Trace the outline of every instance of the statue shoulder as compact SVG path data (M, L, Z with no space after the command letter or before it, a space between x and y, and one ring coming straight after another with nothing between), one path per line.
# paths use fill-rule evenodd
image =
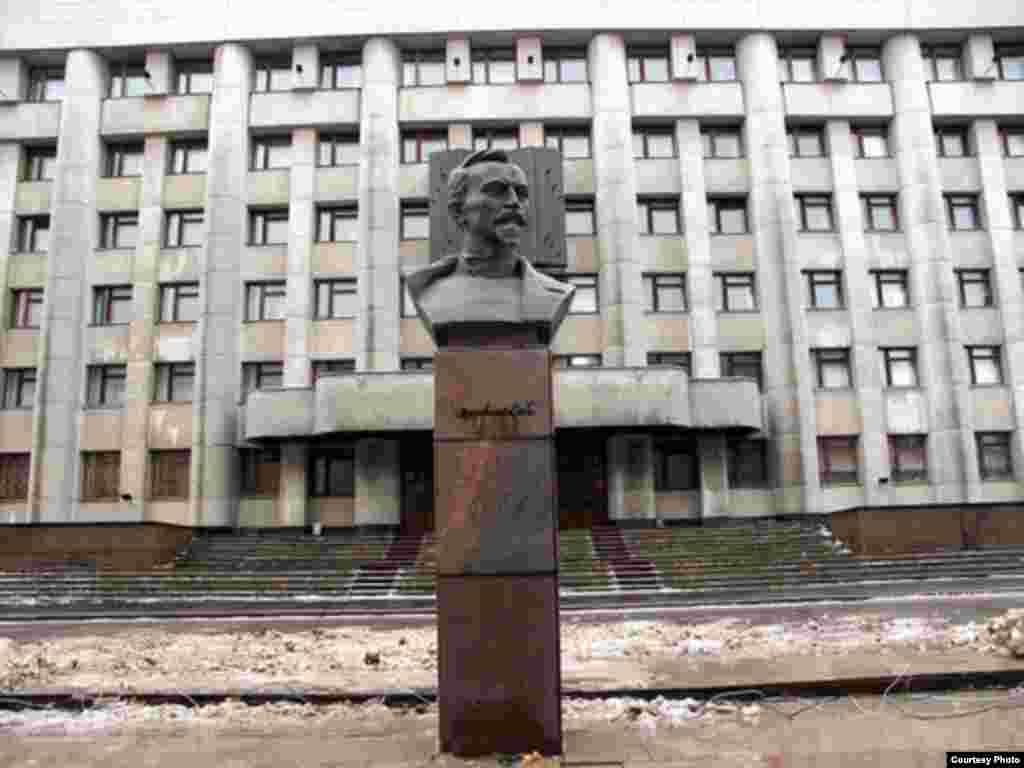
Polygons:
M526 262L532 276L540 286L550 293L560 295L568 295L574 292L575 288L572 284L560 281L538 270L527 262Z
M445 276L454 271L458 261L458 255L449 255L431 264L405 272L403 276L410 293L414 298L429 285L437 279Z

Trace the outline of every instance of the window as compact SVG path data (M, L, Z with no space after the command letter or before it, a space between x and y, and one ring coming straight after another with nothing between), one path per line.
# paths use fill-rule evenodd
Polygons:
M419 201L401 201L401 238L406 240L413 239L427 239L430 235L430 220L428 203Z
M975 194L968 194L964 195L945 195L949 224L951 230L971 230L980 228L979 201L979 196Z
M29 289L14 289L11 293L12 300L11 309L10 327L22 329L39 328L41 325L44 302L44 290L40 288L33 288Z
M29 146L24 149L22 176L22 181L30 181L53 180L55 176L57 149L53 144L48 146Z
M676 156L676 146L674 130L670 127L634 127L632 132L633 154L634 158L671 158Z
M629 82L667 82L669 78L669 57L668 50L664 48L654 49L627 49L627 72Z
M280 451L280 445L270 445L259 448L240 448L241 480L240 495L244 497L275 496L279 493L281 472Z
M846 389L852 387L852 372L850 362L850 352L848 348L819 348L811 350L816 372L816 386L820 389Z
M254 64L254 91L258 92L277 91L282 91L291 89L293 82L290 60L284 59L257 59Z
M177 363L158 363L155 367L155 389L153 397L154 402L188 402L193 399L195 367L193 362L181 362Z
M742 273L715 273L717 293L716 300L716 310L723 312L748 312L757 311L757 296L755 286L755 275L752 271Z
M273 282L255 282L246 284L246 321L259 321L280 320L284 319L286 300L286 284L283 280Z
M655 471L655 492L675 492L697 490L699 485L696 445L692 440L663 440L655 440L653 448Z
M143 160L143 143L120 143L118 144L108 144L106 154L105 177L115 177L141 176Z
M840 309L844 307L844 299L841 276L841 272L836 270L826 270L822 271L809 271L805 272L808 284L808 307L814 309Z
M160 311L159 322L163 323L186 322L197 322L200 316L199 291L199 283L173 283L160 285Z
M202 244L203 236L204 213L202 209L187 211L167 211L166 216L165 239L165 247L169 248L182 247L197 247Z
M875 283L874 302L874 308L901 308L910 306L908 282L908 274L906 270L872 270Z
M545 126L545 147L558 150L562 155L564 159L574 159L589 158L591 153L590 130L586 127L575 127Z
M762 354L759 350L749 352L727 352L721 353L720 359L722 375L726 377L743 377L755 379L760 390L763 385L763 373Z
M544 81L548 83L559 82L587 82L588 78L587 60L586 51L582 49L545 49L543 53L544 67Z
M888 143L888 129L883 126L851 126L851 137L853 144L854 156L860 158L880 158L889 156Z
M1002 385L1003 381L1001 359L1001 348L997 346L967 346L967 350L971 375L972 386Z
M401 317L412 318L417 316L416 308L411 296L408 291L404 278L400 278L401 304Z
M967 130L964 126L948 127L935 128L935 137L938 157L964 157L970 155Z
M352 359L337 359L333 360L316 360L312 361L311 371L314 383L322 377L354 372L355 370L355 361Z
M691 352L649 352L647 355L647 366L668 366L679 367L684 369L688 378L691 374Z
M291 165L291 136L264 136L253 138L251 146L251 170L288 169Z
M731 49L697 49L696 54L698 70L698 81L733 81L737 79L736 70L735 55Z
M32 102L53 101L62 101L64 93L64 70L56 68L31 69L29 77L27 100Z
M744 234L748 232L747 203L746 198L734 197L709 197L707 201L709 230L711 234L720 234L724 235L737 234Z
M401 359L400 364L401 370L406 371L431 371L433 368L433 359L429 357L406 357Z
M0 453L0 501L22 500L28 498L28 491L30 468L30 453Z
M833 230L831 195L805 194L797 194L795 198L798 209L800 230L806 232L827 232Z
M558 369L577 368L586 368L601 367L602 361L600 354L581 354L577 355L556 355L552 357L553 367Z
M47 214L39 216L20 216L17 220L18 229L16 246L18 252L47 252L50 238L50 218Z
M1013 226L1017 229L1024 229L1024 193L1016 193L1009 196Z
M3 371L2 408L7 409L32 409L36 387L36 368L10 368Z
M276 208L274 209L250 209L249 245L282 245L287 243L288 235L288 208Z
M208 146L206 142L176 142L171 144L170 151L171 159L169 173L173 174L206 173L208 166Z
M114 325L130 323L133 314L132 309L133 290L131 285L121 285L119 286L103 286L95 287L93 293L94 300L93 307L94 308L92 321L94 325Z
M333 167L347 165L359 165L360 148L358 135L352 134L321 134L319 137L317 165L321 167Z
M939 46L925 49L924 54L929 79L933 81L957 81L962 79L961 52L959 48L954 46Z
M444 50L430 50L410 51L403 51L403 86L407 87L428 86L446 85L445 56Z
M778 62L779 66L779 82L813 82L817 80L816 71L816 52L814 48L789 48L791 49L780 49Z
M883 82L883 76L880 53L877 48L849 48L847 52L847 57L852 63L851 69L854 81L859 82Z
M1000 78L1007 80L1024 80L1024 46L1016 45L1011 46L996 46L995 51L995 58L999 62Z
M826 155L825 148L824 132L821 127L793 126L788 128L787 135L791 157L821 157Z
M1024 156L1024 128L1007 128L1003 127L1001 131L1003 140L1005 156L1018 157Z
M729 436L726 441L729 488L764 488L769 486L768 457L768 442L763 440L735 437Z
M865 230L869 232L892 232L899 230L899 222L896 195L879 195L871 194L861 196L864 215Z
M243 364L242 368L243 380L243 396L253 391L270 388L279 388L283 386L283 362L252 362Z
M904 482L927 481L927 468L926 435L917 434L913 435L888 435L891 475L892 482Z
M316 445L310 450L311 480L310 495L316 497L353 497L355 489L354 447L350 444Z
M917 353L916 348L909 347L905 348L881 348L885 370L885 380L887 388L915 388L919 386L917 367Z
M86 408L119 408L123 406L126 382L126 365L90 365L87 370Z
M684 272L676 274L648 274L643 276L646 298L646 311L653 313L679 313L687 311L687 307Z
M678 198L639 198L637 203L639 228L640 234L660 235L667 234L677 234L681 233Z
M335 54L333 55L321 55L320 64L320 77L319 88L327 90L350 88L359 88L362 84L362 74L361 57L357 54L347 54L341 55Z
M212 61L183 61L177 62L177 94L207 94L213 91L213 70Z
M1009 432L978 432L976 436L980 476L982 480L1013 479L1012 453Z
M516 74L515 53L513 49L487 49L473 48L471 52L472 64L472 83L477 84L507 84L516 82Z
M116 451L104 451L102 452L82 452L81 457L81 499L85 501L96 500L117 500L120 495L120 475L121 453Z
M704 159L729 158L738 158L742 156L741 134L739 128L733 127L701 127L701 134Z
M478 151L487 149L511 151L519 149L519 133L517 128L502 127L504 128L474 128L473 134L474 150Z
M353 279L335 279L331 280L315 280L316 302L315 319L319 320L328 319L351 318L357 315L357 281Z
M115 98L139 97L148 93L151 87L142 64L111 63L109 67L110 75L110 83L109 98Z
M569 274L564 276L563 280L575 286L575 291L572 298L568 314L597 314L599 306L598 289L598 280L597 275L577 274Z
M107 249L130 249L135 247L138 234L138 212L126 212L124 213L114 213L100 214L101 236L100 248Z
M318 208L318 215L317 242L329 242L358 241L358 208L354 205L344 205Z
M419 130L417 131L405 131L402 135L402 162L407 164L428 162L430 155L439 151L444 151L448 149L448 130Z
M180 499L189 498L190 450L156 450L150 451L149 474L150 499Z
M565 202L565 227L567 236L593 236L596 231L594 201L590 199L568 198Z
M995 304L990 279L990 272L986 269L980 270L956 270L958 281L960 297L960 306L964 308L981 307L987 307Z
M847 483L858 483L858 453L856 436L831 436L818 438L819 466L819 474L820 482L824 485Z

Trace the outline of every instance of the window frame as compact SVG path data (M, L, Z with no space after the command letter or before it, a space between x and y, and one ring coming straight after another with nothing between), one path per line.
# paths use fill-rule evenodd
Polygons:
M85 410L118 410L123 409L125 401L127 376L127 366L123 364L91 364L87 366ZM117 392L116 388L112 389L112 384L120 381L120 401L111 396L112 391Z
M124 141L105 143L105 152L103 178L134 178L143 176L144 144L137 142ZM130 157L137 157L138 171L133 173L125 173L125 160Z
M287 245L287 234L290 211L288 207L274 207L270 208L249 208L248 247ZM267 241L268 233L268 224L284 222L285 240L281 241Z
M245 299L244 322L248 323L257 322L279 322L285 320L287 311L287 282L282 280L246 281L245 286ZM274 317L268 317L268 299L280 299L280 316ZM252 317L254 308L257 317Z
M283 361L271 360L247 361L242 363L242 375L243 401L251 392L271 388L279 388L283 386L284 376L284 366ZM266 380L277 379L280 384L267 384Z
M697 491L701 486L701 470L696 441L688 438L677 438L673 439L654 439L652 449L654 468L654 483L655 493L683 493ZM674 457L684 457L689 464L688 475L681 478L672 478L669 464L674 461Z
M887 439L890 467L890 479L895 483L928 483L928 465L927 434L888 434ZM922 466L918 469L907 469L904 465L908 463L903 457L903 452L915 452L920 452Z
M212 60L196 60L175 61L176 66L175 81L176 93L180 95L191 94L211 94L214 86L214 73ZM197 76L208 76L209 87L205 89L201 86L197 88L193 80Z
M707 197L709 228L709 234L715 236L738 236L750 234L748 202L746 196L730 195L713 195ZM743 228L735 231L722 231L722 217L723 211L742 211Z
M108 77L109 75L107 98L111 99L132 98L140 98L151 92L152 86L150 80L146 76L145 62L108 62ZM139 93L127 93L130 85L139 88Z
M716 298L716 311L724 313L755 313L759 311L756 272L745 272L728 271L714 273L718 288L718 294ZM738 288L748 291L751 307L746 309L733 308L729 299L730 288Z
M832 202L832 195L828 193L798 193L794 195L796 202L800 228L799 232L815 234L835 232L835 219ZM812 228L808 226L808 213L813 210L822 210L827 213L828 221L827 227L816 227Z
M936 145L936 153L938 158L962 158L974 156L970 140L970 134L966 125L940 125L934 127L934 134ZM947 151L946 139L954 135L960 142L962 152L958 153Z
M585 48L580 49L570 48L556 48L550 49L544 48L543 53L543 77L545 83L585 83L590 81L589 74L589 63ZM562 62L567 61L583 61L584 78L565 77L562 68ZM554 72L554 77L549 77L549 71L553 66Z
M138 211L120 211L118 212L106 212L100 213L100 250L133 250L137 247L140 224ZM134 241L129 245L121 245L124 235L124 230L134 230Z
M653 351L646 354L646 366L668 366L682 368L689 379L692 374L692 355L690 351L680 352L673 352Z
M876 47L860 46L845 49L847 58L850 64L851 81L858 83L886 83L886 74L884 68L880 49ZM877 61L878 77L864 77L860 67L870 61Z
M36 329L41 328L45 306L45 288L15 288L10 291L11 301L11 309L8 326L9 329ZM31 322L33 313L38 313L38 322L34 324ZM33 310L33 306L38 308Z
M669 82L671 78L671 58L669 46L628 46L626 50L627 80L629 84L652 82ZM649 61L663 63L664 69L664 77L650 76L647 72Z
M956 46L940 45L924 47L923 54L928 70L928 82L958 82L964 80L963 73L962 50ZM953 77L941 77L937 61L953 61L955 70Z
M1010 207L1011 217L1013 222L1013 226L1016 230L1020 230L1024 229L1024 192L1011 192L1008 196Z
M446 51L442 49L402 49L402 87L437 87L447 85L446 58ZM433 65L439 68L440 78L439 82L423 82L423 65ZM414 75L410 79L410 72Z
M239 477L239 498L257 498L276 497L280 492L282 470L280 444L271 443L257 447L239 447L240 470ZM264 469L267 467L275 467L272 469Z
M707 160L718 159L738 159L745 157L743 142L743 132L741 126L700 126L703 159ZM722 139L736 140L736 155L723 152L719 143Z
M208 170L209 154L209 147L208 142L201 140L173 141L170 146L168 175L194 175L206 174ZM202 154L202 170L195 170L191 168L196 157ZM178 171L179 157L181 169Z
M190 498L191 449L157 450L150 449L147 464L147 498L153 500L178 500Z
M290 57L274 56L256 58L253 63L252 93L261 93L285 92L291 90L293 85L292 74L292 63ZM285 87L273 87L275 78L279 79L286 76L290 79Z
M851 351L849 347L816 347L811 349L815 373L815 390L823 390L841 391L854 389L855 385ZM844 371L845 384L836 386L826 385L825 369L830 366Z
M714 46L710 47L696 47L695 56L698 67L697 82L737 82L738 76L737 61L734 47L728 46ZM732 77L721 77L715 76L712 59L729 59Z
M898 195L890 193L865 193L860 195L862 210L866 232L873 233L891 233L901 231L898 201ZM874 213L880 210L887 210L892 223L890 227L878 226Z
M763 376L764 372L763 361L763 354L761 350L734 350L720 352L720 367L723 377L740 377L753 378L757 382L758 390L763 392ZM745 371L754 370L754 374L750 375Z
M1004 157L1024 157L1024 126L1005 126L1000 126L1000 131L1003 147L1003 153ZM1012 152L1011 149L1019 142L1020 148L1020 152Z
M917 348L913 346L909 347L881 347L886 389L920 389L920 378L919 374ZM899 364L905 364L914 382L910 384L894 384L894 374Z
M309 460L309 480L308 495L313 498L355 498L355 446L351 443L334 443L311 446ZM317 464L322 462L324 466L322 473L318 468Z
M293 148L291 136L280 134L252 136L250 146L250 172L275 171L289 170L293 163ZM283 164L271 164L272 161L278 163L280 159L274 160L274 150L281 150L287 146L287 162Z
M28 84L26 95L26 101L34 103L57 102L63 101L66 84L66 72L64 68L56 67L37 67L29 69ZM47 98L51 95L50 84L60 82L58 98Z
M405 371L428 372L433 370L433 357L419 356L407 356L400 359L400 370Z
M337 359L317 359L311 360L310 370L313 386L321 378L342 374L353 373L356 371L355 360L352 358L339 358Z
M362 88L363 80L362 57L358 52L351 51L343 52L325 52L320 55L318 78L318 89L328 91L358 89Z
M401 163L407 165L425 163L429 162L429 156L435 152L447 151L450 146L448 129L428 128L405 130L401 132ZM412 155L407 151L411 145L415 146L415 151ZM429 148L436 144L444 144L436 148L430 149ZM423 152L426 145L429 151Z
M190 361L183 362L160 362L154 364L154 389L152 402L164 404L171 403L188 403L194 401L195 387L195 363ZM187 397L180 396L187 391Z
M592 148L591 133L588 126L567 125L563 126L552 126L544 125L544 141L545 147L555 149L560 152L564 160L590 159L592 155ZM566 139L585 140L586 146L585 154L579 154L575 152L568 154L564 150Z
M473 151L491 150L496 148L508 152L516 151L521 148L520 134L518 126L488 126L484 127L478 126L473 126ZM496 139L499 143L498 147L494 146Z
M947 213L947 225L950 231L978 231L984 229L981 219L980 195L976 193L951 193L944 195ZM958 210L970 210L974 225L964 227L958 226L957 215Z
M854 150L854 158L859 159L879 159L892 157L888 125L851 125L850 132ZM873 138L880 139L884 144L884 152L879 154L875 153L869 154L866 150L865 138Z
M668 126L633 125L632 129L633 153L634 159L666 159L678 157L678 147L674 127ZM668 139L671 146L671 154L651 153L651 142L652 138ZM640 145L640 154L637 153L638 141Z
M358 242L358 233L359 219L358 208L356 203L326 205L317 207L316 234L315 243ZM339 222L344 222L354 230L351 238L339 238ZM329 230L325 239L324 235L325 219Z
M645 314L685 314L689 313L689 307L686 272L675 272L671 273L661 272L649 272L642 275L645 292ZM677 292L681 298L682 309L663 309L661 305L664 304L661 290Z
M317 168L334 167L350 167L359 165L360 142L358 134L339 132L325 132L318 135L317 150ZM338 162L339 156L343 151L350 151L353 145L357 156L354 163L346 163ZM329 148L328 152L331 162L327 164L323 163L325 152L325 147ZM347 148L342 151L342 147Z
M1001 345L965 345L967 352L972 388L983 387L1000 387L1005 385L1005 375ZM979 372L978 363L991 362L996 377L994 381L979 381Z
M162 324L171 323L193 323L198 321L202 313L202 308L199 303L200 297L199 282L178 282L176 283L160 283L159 288L159 300L158 323ZM183 297L187 299L195 297L197 310L195 319L180 319L180 302ZM165 310L168 306L168 296L170 296L171 318L167 319ZM194 287L194 294L191 292Z
M818 437L819 471L819 482L823 485L854 485L859 483L861 470L859 452L859 435L831 435ZM852 451L856 463L853 472L833 470L834 458L830 452L830 448L834 450L843 450Z
M817 64L817 52L815 48L810 46L794 46L781 48L778 55L780 82L787 83L813 83L821 80ZM811 77L808 79L793 77L793 61L809 61Z
M680 198L676 196L639 196L636 202L637 210L638 234L645 236L658 237L671 237L683 234L682 223L682 218L680 210ZM657 212L665 213L671 211L675 219L675 229L667 232L662 231L658 232L653 231L654 217Z
M994 53L999 65L999 79L1009 81L1020 81L1024 80L1024 45L1018 44L1011 45L996 45ZM1006 59L1010 59L1014 60L1021 59L1020 66L1021 77L1007 77Z
M57 146L52 144L44 144L42 145L24 145L20 180L26 182L51 181L55 180L57 159Z
M573 285L575 289L567 315L595 315L600 313L600 300L599 277L596 273L568 273L563 276L562 280ZM586 291L592 290L593 296L593 309L577 309L581 296L586 295Z
M80 471L81 475L79 495L81 501L103 501L120 500L121 451L83 451L80 455Z
M197 248L203 246L203 228L205 221L205 212L203 208L197 209L178 209L165 211L164 240L164 248ZM198 225L199 230L197 242L185 242L185 235L188 225Z
M787 127L787 139L789 147L789 154L791 158L818 158L828 156L827 146L823 127L806 125L792 125ZM806 153L802 150L801 139L811 137L812 135L817 145L817 151L813 153Z
M991 270L986 268L979 269L954 269L956 276L960 309L986 308L995 306L995 297L991 277ZM968 289L979 285L984 293L984 299L982 303L968 302Z
M1015 476L1014 469L1014 452L1012 442L1011 431L980 431L975 433L976 449L978 457L978 464L979 476L982 481L997 480L1013 480ZM1007 471L999 472L993 471L987 467L986 454L993 449L1005 453Z
M846 308L846 297L843 282L843 275L842 270L804 270L807 282L807 310L831 311L842 310ZM834 286L836 301L835 305L827 305L820 303L816 289L820 287L827 287Z
M726 439L727 481L729 489L768 489L772 487L771 473L769 463L769 440L729 435ZM750 475L740 470L748 470L755 467L759 470L752 479ZM740 449L749 448L758 446L756 451L741 451Z
M430 240L430 215L429 202L417 199L400 201L400 240ZM426 233L412 238L409 234L409 219L424 222L426 227Z
M91 326L106 326L129 325L134 314L132 310L134 298L133 288L132 284L118 284L114 285L99 285L93 287L93 308ZM129 316L127 320L117 321L113 319L117 314L118 309L123 311L127 308Z
M518 70L516 52L514 47L479 47L473 46L470 53L470 63L471 77L470 82L474 85L510 85L518 82ZM511 65L511 80L502 75L496 79L492 70L495 64L506 65Z
M0 502L22 501L28 499L29 480L31 465L31 452L6 452L0 454Z
M593 198L587 197L566 197L564 202L565 208L565 229L566 237L593 237L597 234L595 202ZM589 231L581 228L577 231L574 225L571 232L569 222L571 214L589 214Z
M357 278L318 278L313 281L314 297L314 320L352 319L358 315L358 293ZM350 313L343 313L337 305L344 302L338 297L350 297L352 308ZM325 297L327 304L326 308L322 305ZM322 291L326 291L326 297L321 296Z
M3 379L0 383L0 410L31 410L34 406L34 399L38 384L38 372L36 367L11 367L2 369Z
M905 309L912 306L908 271L904 269L876 269L871 271L874 277L875 288L873 309ZM905 303L900 305L889 305L885 303L885 293L882 286L891 284L902 286ZM899 279L886 279L897 275Z
M50 240L51 218L49 214L35 214L31 215L17 215L16 220L16 253L48 253ZM40 233L45 233L41 239ZM40 248L41 243L46 247Z

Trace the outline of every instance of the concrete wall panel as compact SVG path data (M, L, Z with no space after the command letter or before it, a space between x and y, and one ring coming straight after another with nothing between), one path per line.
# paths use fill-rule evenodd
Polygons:
M52 181L22 181L17 184L15 202L15 209L18 214L49 214L51 206Z
M829 193L833 190L832 167L829 157L795 157L790 160L794 182L794 191L799 193L808 192L816 192Z
M660 520L701 520L700 492L656 492L654 495L655 517Z
M893 115L893 102L891 92L887 83L858 83L836 84L824 83L783 83L783 90L786 114L791 117L810 118L887 118Z
M819 435L859 435L862 431L862 422L859 403L854 393L850 392L833 393L819 390L816 394L815 402L817 431Z
M206 201L206 184L207 178L205 173L192 173L188 174L166 175L163 182L162 202L166 209L182 208L204 208Z
M745 158L728 159L724 158L713 159L705 159L703 164L706 188L709 194L744 194L748 192L750 187L750 169L749 160Z
M688 264L687 244L685 239L680 236L641 236L636 239L635 258L638 264L646 271L664 271L668 272L685 270ZM597 243L600 250L601 241Z
M0 452L30 452L32 447L32 430L33 414L31 410L18 411L12 410L0 412Z
M244 249L243 261L240 265L240 273L245 279L284 278L287 273L287 245L267 245L265 246L250 246Z
M997 117L1018 115L1024 112L1024 82L999 80L991 82L970 81L950 82L930 82L928 85L933 113L937 116L964 117L972 117L980 115Z
M436 350L435 344L418 318L401 318L401 357L432 357Z
M981 431L994 431L1011 430L1017 428L1015 421L1012 399L1009 391L1004 387L981 387L972 389L970 394L973 408L973 423L976 430Z
M885 426L887 432L895 434L927 434L929 430L929 408L926 394L920 390L889 389L884 392Z
M149 134L202 133L208 130L210 118L210 96L205 94L179 95L152 98L142 97L107 99L103 101L101 133L105 136L114 136L118 137Z
M147 446L152 450L163 450L190 449L193 441L192 403L154 404L150 407L148 417L149 421Z
M599 317L587 315L573 315L565 318L552 345L552 353L557 354L593 354L600 353L602 349L602 327Z
M887 157L885 158L854 158L854 164L857 186L861 192L885 192L894 193L900 187L899 170L894 160Z
M743 89L739 82L703 82L697 83L672 82L668 83L635 83L630 86L634 116L663 118L670 117L742 117L744 113Z
M195 359L198 346L198 334L197 323L162 323L157 326L153 338L153 344L152 357L154 361L165 362L187 362Z
M740 314L718 313L717 318L717 337L721 351L751 351L763 349L766 342L766 334L764 320L759 314Z
M354 510L355 502L354 498L333 497L327 498L314 498L309 500L311 522L321 522L325 529L330 528L346 528L354 525Z
M261 322L247 322L242 326L241 335L241 348L243 358L247 360L282 360L285 352L284 341L285 325L284 321L265 321Z
M751 235L739 235L735 236L716 236L708 238L713 268L717 271L755 271L757 263L755 241Z
M674 158L663 158L659 159L635 159L637 195L680 195L680 180L678 170L678 161Z
M85 411L80 416L81 451L117 451L121 449L122 420L124 416L119 409L109 411Z
M591 116L590 88L585 84L558 83L541 85L525 84L512 85L425 87L402 88L400 92L398 120L403 123L424 123L465 122L487 120L519 121L552 118L586 120Z
M289 128L309 126L327 126L336 127L340 124L347 124L353 127L359 123L359 91L355 89L321 90L307 92L286 91L278 92L252 93L250 105L250 123L253 128Z
M133 211L139 209L142 184L142 177L101 177L97 182L96 193L97 197L96 206L99 211Z
M356 244L352 242L334 242L330 243L313 243L311 270L314 274L340 276L355 276L356 270Z
M600 267L599 255L596 242L594 237L578 236L566 237L567 267L567 273L595 273L599 271Z
M25 141L57 139L61 113L61 102L20 102L16 104L7 104L0 112L0 138L6 140Z
M977 158L973 157L965 157L953 158L939 157L937 161L943 191L948 193L955 192L976 192L981 189L981 181Z
M309 335L310 353L311 357L355 357L354 336L355 324L353 320L343 319L340 320L311 321Z
M335 201L354 201L358 195L359 173L359 167L354 165L333 167L317 168L315 172L315 199L322 202Z
M962 310L960 315L961 325L961 339L964 344L988 344L995 345L1000 344L1003 340L1002 318L998 307L990 308L977 308Z
M402 164L399 169L398 194L403 198L426 198L430 196L429 181L429 163L416 163L414 164Z
M248 204L256 206L287 206L289 202L290 190L290 172L286 170L271 170L253 171L248 174L247 183L246 197Z
M14 254L8 257L8 286L13 287L39 287L45 283L47 270L47 255L40 253L26 253L22 254Z
M35 367L38 359L39 345L39 332L34 330L23 330L9 329L0 342L0 347L2 351L0 367Z

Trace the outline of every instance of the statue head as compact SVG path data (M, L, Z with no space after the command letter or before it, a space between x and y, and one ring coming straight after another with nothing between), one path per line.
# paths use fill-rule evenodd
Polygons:
M483 150L471 154L451 172L448 187L448 211L467 238L492 247L518 249L523 230L527 226L529 193L526 175L520 167L510 162L506 153L501 150Z

